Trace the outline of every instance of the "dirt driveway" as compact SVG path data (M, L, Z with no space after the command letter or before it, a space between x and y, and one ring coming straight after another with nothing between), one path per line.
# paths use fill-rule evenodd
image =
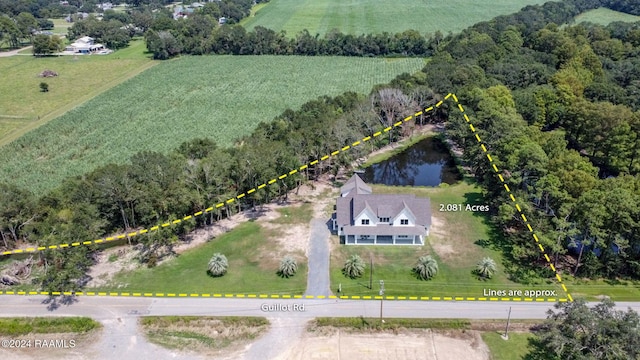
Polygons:
M276 359L281 360L305 360L309 359L320 360L328 359L409 360L461 360L490 360L490 354L486 345L482 340L479 333L474 331L467 331L463 333L459 331L441 332L435 332L427 329L422 331L404 331L398 334L387 333L377 334L357 334L336 330L331 334L320 336L309 333L305 334L297 343L292 345L286 352Z

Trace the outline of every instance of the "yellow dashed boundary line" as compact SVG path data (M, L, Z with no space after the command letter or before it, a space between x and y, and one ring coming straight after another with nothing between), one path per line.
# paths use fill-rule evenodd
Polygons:
M538 298L502 298L448 297L422 297L412 296L408 299L432 300L437 301L442 299L446 301L456 299L464 299L468 301L548 301L559 302L574 301L557 271L522 210L495 163L486 146L482 141L471 121L455 94L449 92L444 99L425 109L403 119L384 129L333 152L290 171L282 175L223 202L216 204L214 208L219 208L225 205L263 188L296 173L316 164L320 161L326 160L383 134L418 116L438 108L447 100L451 98L455 103L474 134L477 141L490 163L492 168L497 175L528 229L558 281L567 297L559 299L553 298L542 299ZM206 209L187 216L146 229L112 237L79 243L53 245L46 247L33 247L2 252L1 255L8 255L40 251L48 249L58 249L73 246L98 244L128 237L132 237L152 231L156 231L161 227L167 227L190 219L208 212L213 211L214 207L212 206ZM167 296L172 297L176 294L152 293L109 293L108 296L151 296L160 297ZM245 294L178 294L178 296L205 297L245 297ZM24 292L0 291L0 295L28 295L38 294L43 295L60 295L60 292L49 293L45 292ZM277 298L291 297L291 295L263 295L250 294L246 297ZM371 296L340 296L341 299L367 299ZM407 297L396 297L390 296L384 297L374 296L374 299L404 299ZM76 295L89 296L97 294L92 292L77 292ZM325 298L321 297L306 296L306 298ZM98 295L107 295L107 293L98 293ZM339 298L333 295L328 298Z
M0 256L25 253L31 253L48 249L59 249L84 245L100 244L126 238L130 238L153 231L157 231L161 228L169 227L191 219L205 214L223 206L231 203L246 196L275 183L299 172L328 159L337 156L339 153L347 151L387 132L411 120L415 117L435 109L431 106L423 111L419 111L413 115L407 117L384 129L351 144L343 147L339 150L334 151L308 163L281 175L243 193L224 201L188 216L141 230L115 236L89 241L59 244L46 247L33 247L1 252ZM435 106L436 108L442 105L443 101L439 101Z
M555 274L555 276L566 295L569 301L574 301L566 286L563 282L561 277L554 266L544 248L540 243L537 235L530 224L522 210L517 200L506 183L504 178L495 164L493 159L477 132L466 113L463 107L459 102L455 94L449 93L445 98L445 100L452 98L457 105L459 111L462 113L465 120L469 125L470 130L474 133L476 139L491 165L492 168L497 175L505 190L514 204L528 230L537 244L548 265Z
M367 295L339 296L332 295L328 296L299 295L283 294L236 294L214 293L170 293L148 292L93 292L89 291L71 292L4 291L0 291L0 295L12 295L23 296L34 295L57 296L62 295L89 296L132 297L186 297L215 298L248 298L291 299L338 299L361 300L403 300L426 301L509 301L532 302L568 302L568 298L538 298L516 297L466 297L444 296L371 296Z

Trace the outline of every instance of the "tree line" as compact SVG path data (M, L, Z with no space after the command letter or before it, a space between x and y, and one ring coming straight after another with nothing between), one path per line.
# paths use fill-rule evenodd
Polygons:
M200 14L175 23L173 28L158 31L153 28L144 34L147 47L155 59L165 59L182 54L198 55L209 54L244 55L295 55L318 56L326 55L343 56L425 56L430 54L430 46L428 40L415 30L409 30L394 34L389 33L352 35L333 30L321 37L317 34L312 36L306 29L290 39L284 31L279 32L259 26L250 31L239 25L225 25L218 27L213 25L214 19ZM437 37L443 37L438 32Z
M637 206L640 200L640 102L634 91L640 75L635 69L638 64L640 24L613 23L606 27L590 24L561 28L553 23L535 31L494 20L445 39L432 59L423 70L428 85L437 93L454 90L470 112L480 136L495 157L498 168L507 170L505 180L515 196L525 201L520 204L556 267L562 271L584 277L640 277L640 212ZM493 171L487 164L485 154L474 144L478 141L469 133L466 121L453 109L447 131L449 137L464 146L466 160L487 192L486 199L495 211L493 219L501 234L493 240L493 246L503 250L512 276L519 281L531 281L552 275L540 251L531 245L531 235Z

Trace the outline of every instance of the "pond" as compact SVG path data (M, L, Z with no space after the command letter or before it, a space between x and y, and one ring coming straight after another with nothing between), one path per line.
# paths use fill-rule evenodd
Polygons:
M362 177L365 182L369 183L390 185L429 186L437 186L442 183L453 184L461 180L462 178L455 165L454 159L445 145L441 140L434 137L429 137L421 141L388 159L372 165L366 168Z

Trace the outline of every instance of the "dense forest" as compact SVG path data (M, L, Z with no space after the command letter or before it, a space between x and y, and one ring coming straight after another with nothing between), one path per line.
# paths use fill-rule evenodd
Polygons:
M407 123L383 137L341 153L229 204L226 200L354 142L444 98L447 93L455 92L473 119L474 124L516 196L558 269L584 277L640 278L640 112L640 24L614 23L606 27L590 24L561 28L556 24L567 23L582 9L600 6L600 1L572 1L526 7L520 12L475 25L461 33L430 42L434 56L421 72L401 75L391 83L374 89L368 96L347 93L333 98L323 97L303 105L299 110L288 110L270 122L261 123L250 136L239 139L231 148L220 148L210 139L194 139L168 154L140 152L123 164L107 165L81 177L67 179L59 188L40 198L10 184L0 184L0 248L11 249L28 244L43 246L92 240L103 234L121 233L170 221L224 201L226 205L175 225L128 240L140 244L142 261L151 262L190 230L236 212L287 196L288 192L323 173L337 171L365 153L411 132L415 124ZM515 281L528 282L552 276L523 223L456 108L446 102L437 112L415 119L419 123L447 120L446 135L465 149L463 161L470 166L493 210L492 219L500 233L492 238L492 245L505 252L507 269ZM77 290L86 282L86 271L93 262L94 247L84 246L37 253L44 270L37 281L45 291Z

